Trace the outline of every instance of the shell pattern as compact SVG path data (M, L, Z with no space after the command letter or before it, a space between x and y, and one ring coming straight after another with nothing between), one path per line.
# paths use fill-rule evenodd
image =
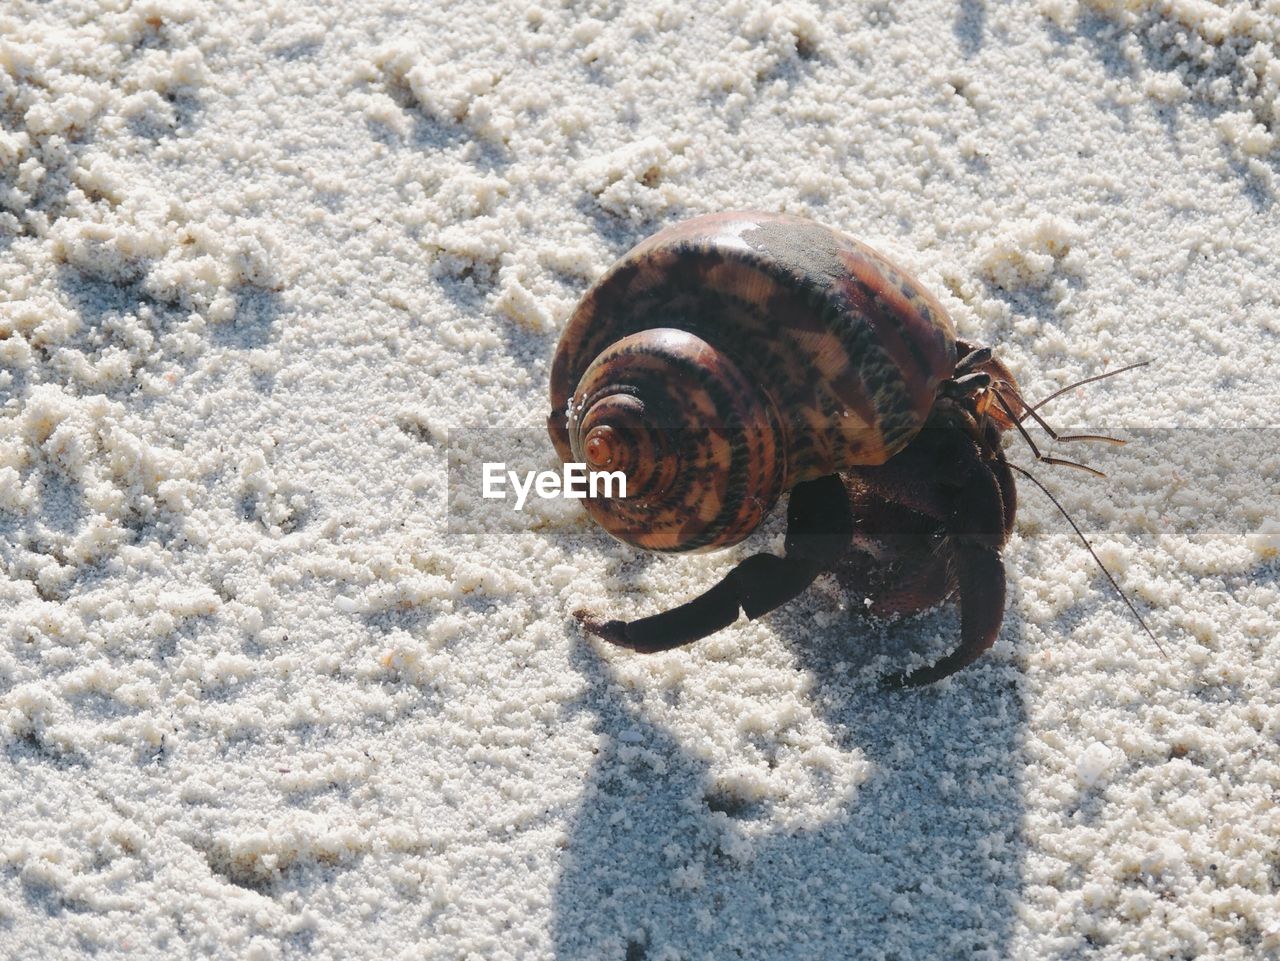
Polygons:
M799 483L858 466L880 465L908 444L929 417L939 385L953 373L958 353L952 323L939 303L902 270L879 253L837 231L800 217L747 211L702 216L674 225L639 243L585 294L561 337L552 366L549 430L560 459L625 471L629 482L626 501L585 501L590 514L617 538L651 550L712 550L735 543L751 533L782 492Z

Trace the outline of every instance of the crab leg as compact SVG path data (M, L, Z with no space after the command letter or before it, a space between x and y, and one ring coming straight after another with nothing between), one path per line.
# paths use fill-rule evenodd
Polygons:
M890 687L917 686L928 684L948 676L978 659L997 639L1003 619L1006 583L1000 548L1003 542L1006 515L1003 488L1013 491L1012 478L1003 462L993 469L982 462L975 449L966 455L967 469L961 472L962 483L957 489L947 522L947 530L954 544L955 564L961 614L961 639L958 647L933 665L910 672L890 676L884 683Z
M758 618L800 595L822 571L831 567L847 549L854 526L846 492L838 476L832 475L796 485L790 496L785 557L760 553L744 559L717 584L697 598L665 612L634 621L606 620L585 609L574 612L586 629L604 640L645 654L669 650L705 637L738 620L740 609L750 619Z
M961 616L961 643L953 652L932 665L908 673L893 675L884 682L889 687L919 686L929 684L948 676L975 661L995 643L1002 623L1005 595L1005 576L1003 563L998 550L971 544L956 548Z

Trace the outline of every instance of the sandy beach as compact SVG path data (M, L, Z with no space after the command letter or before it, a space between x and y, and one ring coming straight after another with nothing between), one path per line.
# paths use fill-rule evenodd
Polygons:
M609 961L1247 959L1280 957L1280 268L1280 4L1273 0L871 0L859 3L647 0L272 3L147 0L0 0L0 958L11 959L605 959ZM1069 392L1044 409L1058 429L1117 434L1128 446L1074 445L1106 478L1039 464L1015 436L1006 451L1058 496L1160 641L1157 650L1052 503L1027 483L1004 558L1009 587L1001 639L979 662L935 686L886 692L877 679L952 649L960 621L954 604L889 625L868 620L829 576L784 608L667 654L635 655L587 635L570 613L585 604L619 618L654 614L710 586L748 554L782 550L785 510L726 552L660 557L612 541L573 501L489 502L468 479L491 456L543 470L559 464L545 430L551 360L565 322L588 286L637 241L686 217L738 208L806 215L884 251L938 298L963 339L993 346L1031 398L1129 362L1149 366Z

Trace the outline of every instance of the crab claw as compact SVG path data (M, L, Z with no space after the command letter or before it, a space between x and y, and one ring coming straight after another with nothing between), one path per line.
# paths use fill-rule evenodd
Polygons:
M628 622L604 619L585 609L576 611L575 615L587 631L613 644L641 653L654 653L673 649L709 635L733 623L742 611L754 619L795 597L809 585L821 570L821 566L804 559L782 558L768 554L757 554L744 560L716 585L695 599L662 613Z
M823 570L829 569L845 552L854 527L845 487L836 474L797 484L790 494L785 558L763 552L744 559L718 583L694 599L661 613L629 622L605 619L584 608L573 613L588 632L621 647L642 653L665 651L696 641L732 624L743 613L751 620L762 616L801 595Z
M632 644L628 642L626 635L626 622L616 619L606 619L587 609L581 608L574 611L573 615L587 632L608 642L622 647L633 648Z
M654 653L673 649L712 634L737 620L741 611L750 619L758 618L802 593L823 569L820 562L801 557L782 558L769 554L758 554L745 559L720 582L695 599L665 612L630 622L603 619L587 610L576 611L575 615L587 631L613 644L641 653Z
M914 687L929 684L948 676L975 661L994 644L1002 624L1005 598L1005 573L999 551L988 546L970 543L957 546L956 559L961 617L961 642L957 649L934 664L914 671L891 675L881 683L888 688Z

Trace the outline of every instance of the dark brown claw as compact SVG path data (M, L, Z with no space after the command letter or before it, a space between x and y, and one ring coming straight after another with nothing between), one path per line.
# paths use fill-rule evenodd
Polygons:
M946 462L956 465L957 485L937 489L936 502L951 555L947 563L951 583L958 592L961 615L960 643L955 650L931 666L889 676L881 682L888 689L926 685L948 676L978 659L996 640L1001 626L1005 599L1005 575L1000 549L1012 527L1016 496L1012 478L1003 462L985 463L977 446L956 444L944 450ZM912 465L907 457L894 467L907 471ZM905 612L923 609L919 601L901 609ZM904 480L898 477L895 487L901 486ZM939 443L947 443L946 436L940 436Z
M958 572L961 615L961 643L957 649L934 664L914 671L894 674L882 681L883 686L893 689L926 685L948 676L975 661L995 643L1002 623L1005 598L1005 576L1003 564L997 551L974 546L965 546L957 549Z
M609 642L644 654L665 651L701 639L735 622L741 613L754 620L797 597L846 550L852 533L852 518L844 487L836 474L797 485L792 491L788 514L787 557L760 553L746 558L713 587L692 600L667 611L634 621L606 620L584 609L574 612L587 631Z
M613 644L624 647L632 647L626 637L626 622L615 619L605 619L589 610L583 608L574 611L573 615L587 632Z
M629 622L604 619L587 611L575 612L585 629L604 640L640 653L654 653L685 645L726 627L738 619L740 610L753 620L800 594L822 570L822 566L803 559L782 558L768 554L758 554L744 560L720 582L700 596L671 610Z

